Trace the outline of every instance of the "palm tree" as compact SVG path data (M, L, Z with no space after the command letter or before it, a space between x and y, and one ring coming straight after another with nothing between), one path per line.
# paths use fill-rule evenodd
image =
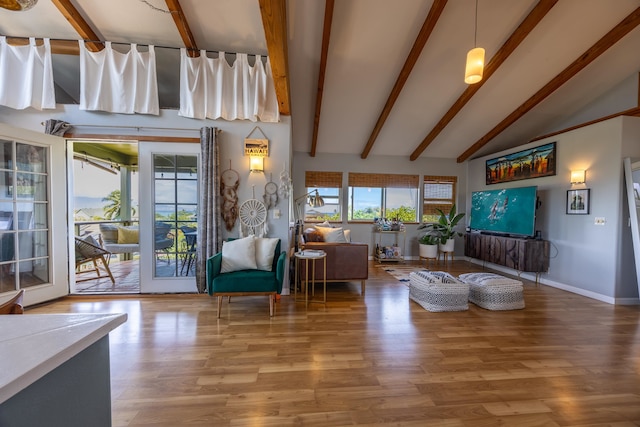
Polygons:
M111 220L115 219L120 218L121 208L121 190L114 190L106 197L101 200L110 203L106 205L103 208L105 218Z

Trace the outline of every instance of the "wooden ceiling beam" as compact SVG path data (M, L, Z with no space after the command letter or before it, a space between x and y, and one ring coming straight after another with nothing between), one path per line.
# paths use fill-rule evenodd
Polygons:
M199 50L196 43L185 15L180 4L179 0L165 0L167 7L169 10L179 33L190 57L195 57L199 56Z
M290 115L290 96L288 66L288 42L287 31L286 0L259 0L260 8L268 52L270 60L276 95L278 101L280 114L285 115Z
M53 54L79 55L79 46L77 40L50 40L51 50ZM28 37L7 37L7 44L19 46L27 45L30 43ZM36 45L43 45L43 39L36 39Z
M465 90L427 135L410 156L411 161L415 161L446 127L471 99L475 94L492 75L507 59L540 22L557 2L559 0L540 0L491 59L486 66L484 70L484 76L482 80L476 84L468 85Z
M313 129L311 149L310 153L311 157L315 157L316 153L321 110L325 75L330 38L334 5L334 0L326 0L324 18L322 42L317 91L315 112L314 117L314 125Z
M92 52L98 52L104 48L104 44L96 41L100 39L93 29L91 27L88 22L84 19L76 8L71 2L71 0L51 0L53 4L54 4L76 31L84 40L88 41L86 44L87 49Z
M447 3L447 0L434 0L429 12L417 37L409 54L406 59L402 69L399 74L392 90L368 140L361 154L362 160L367 158L380 132L394 105L411 73L439 18L443 10Z
M640 116L640 107L634 107L634 108L626 110L589 121L576 125L554 132L536 137L530 140L529 142L533 142L537 141L551 137L574 130L584 127L588 126L620 116L629 116L636 117Z
M640 24L640 6L630 14L562 71L491 130L471 146L457 158L457 163L462 163L475 153L490 141L536 106L611 47Z

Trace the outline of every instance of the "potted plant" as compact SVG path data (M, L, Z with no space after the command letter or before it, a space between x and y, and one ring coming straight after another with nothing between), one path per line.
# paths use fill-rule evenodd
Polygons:
M443 252L452 252L454 248L454 239L455 235L462 236L462 233L455 231L455 228L460 221L465 215L464 213L456 213L456 204L453 204L449 212L445 213L441 209L437 209L439 216L438 221L435 223L426 224L424 228L432 230L439 238L439 249Z
M419 254L420 258L433 259L437 258L438 254L438 250L439 236L435 234L426 233L418 239L419 245Z

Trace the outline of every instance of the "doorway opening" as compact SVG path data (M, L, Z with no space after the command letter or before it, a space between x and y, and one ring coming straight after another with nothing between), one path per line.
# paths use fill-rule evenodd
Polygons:
M140 141L136 142L82 141L69 141L73 159L73 170L69 180L73 196L74 230L76 246L76 267L71 292L77 294L195 292L197 227L199 144Z
M74 235L76 239L76 279L71 288L71 292L77 294L140 293L140 260L138 182L138 142L97 142L73 141L73 171L72 180Z

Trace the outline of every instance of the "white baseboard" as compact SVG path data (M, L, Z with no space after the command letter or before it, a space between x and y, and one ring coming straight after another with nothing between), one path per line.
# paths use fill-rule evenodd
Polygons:
M538 277L538 283L573 293L613 305L640 305L640 299L634 298L615 298L579 288L542 277ZM480 265L515 276L519 275L517 271L509 268L472 258L466 258L469 262ZM519 276L528 280L536 281L536 277L535 273L521 273Z

